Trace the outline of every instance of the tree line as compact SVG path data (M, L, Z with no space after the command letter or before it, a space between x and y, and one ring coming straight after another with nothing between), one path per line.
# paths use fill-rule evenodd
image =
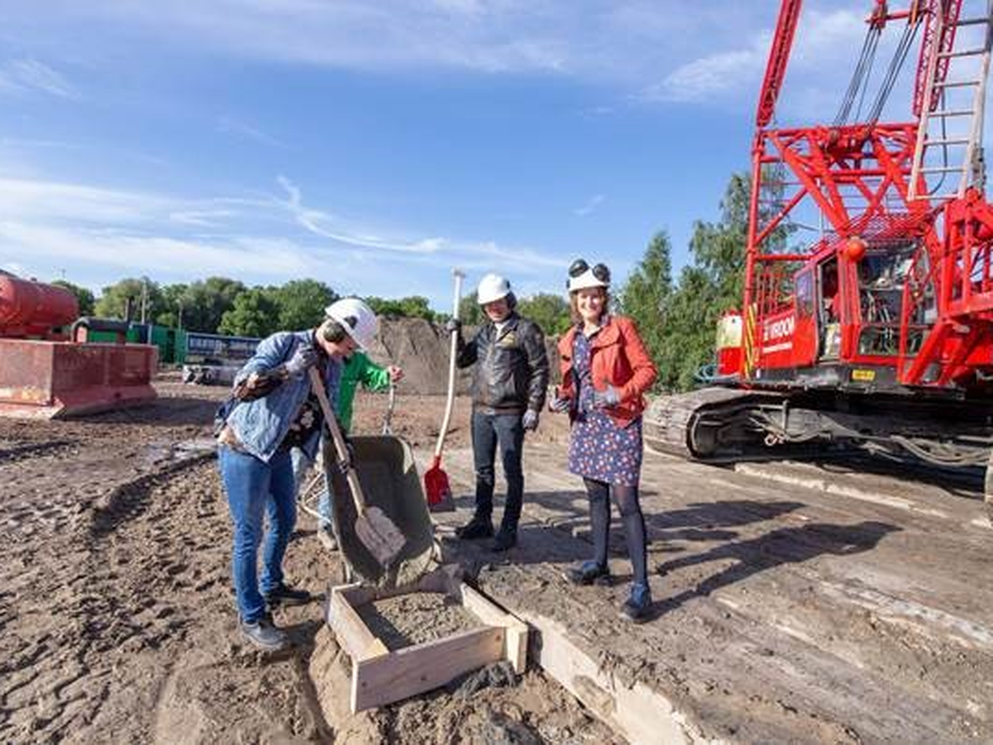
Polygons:
M687 390L700 382L701 368L713 362L716 323L725 310L740 307L743 286L750 189L748 174L733 174L720 203L720 217L716 222L696 221L690 243L690 262L673 278L670 239L664 230L651 238L643 256L625 282L614 289L614 309L634 318L659 370L657 391ZM324 308L340 296L323 282L309 279L291 281L279 286L249 287L236 280L216 276L187 284L160 285L147 277L124 279L104 289L98 299L89 290L65 281L53 282L72 291L79 301L81 314L123 319L130 306L133 320L143 317L149 322L201 332L263 337L277 330L306 328L321 322ZM560 295L541 293L519 300L518 312L538 323L548 336L563 333L571 323L568 302ZM427 298L419 296L387 299L372 296L364 298L377 314L389 317L411 317L442 323L449 315L430 310ZM474 292L461 299L460 317L466 325L476 325L484 319Z
M76 296L81 315L112 319L129 319L200 332L255 337L263 337L278 330L306 328L317 324L323 319L323 309L339 298L338 294L325 283L309 279L291 281L279 286L247 286L239 281L223 277L213 277L191 283L162 285L147 277L123 279L103 289L98 298L88 289L64 280L51 283L69 290ZM399 318L419 318L438 323L446 321L450 314L433 312L426 297L418 296L390 299L370 296L363 298L379 316ZM568 305L564 299L550 294L539 294L521 301L519 310L551 333L558 333L568 327ZM464 299L459 311L467 324L477 323L481 317L474 293Z

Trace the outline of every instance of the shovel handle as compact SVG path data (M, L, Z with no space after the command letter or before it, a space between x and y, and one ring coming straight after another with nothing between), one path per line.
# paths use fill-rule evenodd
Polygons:
M443 421L434 452L435 459L440 460L451 419L454 404L456 371L456 362L458 347L458 331L452 331L450 341L449 375L447 391L446 406ZM454 285L453 319L458 321L460 308L462 284L465 274L459 269L453 269Z
M360 482L353 463L352 464L345 441L327 395L320 373L315 367L311 367L308 372L312 389L318 399L325 423L334 443L338 458L342 463L347 463L346 476L357 512L359 516L364 515L365 511L365 501Z

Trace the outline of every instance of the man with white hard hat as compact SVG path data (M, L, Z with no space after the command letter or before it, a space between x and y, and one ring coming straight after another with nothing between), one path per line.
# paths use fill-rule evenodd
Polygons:
M290 450L298 448L313 460L324 424L319 402L311 387L308 370L315 365L320 372L329 399L336 400L345 356L372 343L379 325L375 315L363 301L347 297L325 308L325 318L316 328L295 332L278 332L260 342L254 355L236 375L232 397L218 411L219 465L234 528L232 572L242 635L265 650L278 650L287 644L286 634L273 624L271 612L277 606L306 603L312 599L308 592L285 584L281 563L296 521L295 480ZM262 576L258 576L258 550L263 538L264 515L268 515L269 529L265 536Z
M522 465L522 452L524 432L536 430L549 378L549 368L542 331L537 324L518 315L515 310L516 300L508 280L500 275L488 274L479 282L477 298L487 318L471 341L465 342L459 332L457 365L462 368L474 365L472 385L472 437L476 475L475 514L470 522L458 529L457 535L464 540L493 537L492 509L495 480L495 454L499 448L507 486L507 497L501 525L493 544L494 551L505 551L516 545L518 525L523 502L524 484ZM450 320L449 330L460 330L460 324Z

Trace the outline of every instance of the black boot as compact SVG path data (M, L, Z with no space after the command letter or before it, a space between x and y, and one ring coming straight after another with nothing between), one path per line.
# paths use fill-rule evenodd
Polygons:
M271 610L277 607L282 606L302 605L308 603L312 600L312 595L306 590L293 588L284 584L282 584L263 595L267 609Z
M503 525L496 535L492 548L493 552L504 552L512 548L517 545L517 533L516 528L510 528Z
M483 517L477 514L467 524L456 529L456 537L463 540L472 540L492 537L494 533L492 523L490 517Z
M580 585L586 585L595 584L603 586L609 586L611 581L611 577L608 566L598 563L594 560L587 560L576 566L570 568L564 573L564 577L573 584Z

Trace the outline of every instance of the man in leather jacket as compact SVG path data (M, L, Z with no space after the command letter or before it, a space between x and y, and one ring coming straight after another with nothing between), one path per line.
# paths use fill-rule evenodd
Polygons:
M501 526L493 545L494 551L505 551L516 545L518 524L522 508L524 487L522 456L524 432L536 430L549 379L549 368L542 330L534 323L515 313L516 300L506 279L491 273L481 280L478 290L478 300L488 319L480 328L472 340L465 343L460 333L457 363L460 368L475 365L472 382L472 437L476 478L475 514L470 522L458 529L457 534L462 540L493 537L492 506L495 481L494 462L498 447L507 483L507 496ZM450 330L459 328L458 322L450 322Z

